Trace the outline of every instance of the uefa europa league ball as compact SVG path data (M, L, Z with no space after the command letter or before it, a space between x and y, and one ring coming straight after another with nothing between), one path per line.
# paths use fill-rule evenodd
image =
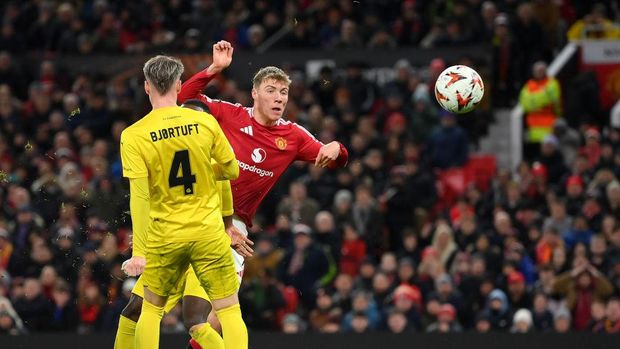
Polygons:
M476 71L469 67L462 65L454 65L444 70L437 79L435 85L435 93L436 99L440 106L449 112L462 114L469 112L474 109L481 100L484 94L484 85L482 79Z

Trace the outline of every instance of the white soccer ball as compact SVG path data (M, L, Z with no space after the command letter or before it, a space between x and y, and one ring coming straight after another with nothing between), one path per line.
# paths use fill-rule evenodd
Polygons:
M460 114L469 112L474 109L481 100L484 94L484 85L482 80L478 73L470 67L462 65L454 65L444 70L437 79L435 85L435 97L440 106L450 112Z

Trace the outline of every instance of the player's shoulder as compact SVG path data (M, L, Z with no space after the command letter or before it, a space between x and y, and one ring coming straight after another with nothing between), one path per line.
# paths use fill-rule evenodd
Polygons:
M303 126L295 122L287 121L285 120L286 124L285 125L291 129L294 133L301 137L305 138L309 137L310 138L315 139L314 135L313 135Z
M121 133L121 140L131 138L133 138L136 133L143 127L143 120L145 119L141 119L125 128Z
M218 121L216 119L214 115L209 112L195 111L192 110L193 113L190 115L194 118L192 119L210 128L215 128L219 127Z
M135 142L141 139L141 135L144 135L144 130L152 128L156 122L153 117L153 112L151 112L146 115L124 129L121 133L121 143L123 140L132 140Z
M218 99L213 99L208 96L204 95L203 95L205 99L208 103L219 103L223 106L231 108L248 108L246 107L239 103L235 103L224 100Z
M276 121L276 123L272 126L272 130L282 132L295 133L299 131L299 125L292 121L288 120L284 118L281 118Z
M222 108L218 108L223 115L216 115L220 121L224 121L248 119L252 117L253 111L253 107L248 107L243 105L239 103L233 103L228 101L213 99L209 101L212 103L220 103Z

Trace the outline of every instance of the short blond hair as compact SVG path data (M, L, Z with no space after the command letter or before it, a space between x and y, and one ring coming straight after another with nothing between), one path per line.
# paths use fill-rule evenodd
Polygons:
M260 69L255 75L253 79L253 87L255 88L259 87L262 82L272 79L278 81L286 83L288 85L290 85L291 81L289 76L281 69L277 67L273 66L268 66Z
M158 55L148 60L143 67L143 72L146 79L162 96L172 89L173 85L180 79L184 69L182 62L177 58L169 56Z

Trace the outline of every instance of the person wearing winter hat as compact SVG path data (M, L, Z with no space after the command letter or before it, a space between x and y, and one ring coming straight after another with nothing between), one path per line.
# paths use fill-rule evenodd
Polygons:
M288 334L292 334L301 333L305 331L305 324L298 314L290 313L284 316L282 323L282 329L284 333Z
M566 171L565 160L559 146L559 140L554 134L547 134L543 139L541 147L541 153L538 161L545 165L548 171L548 181L551 183L558 183Z
M437 321L429 326L427 329L427 332L436 333L456 333L464 331L456 318L457 314L456 309L450 304L442 304L437 315Z
M568 309L563 306L555 311L554 316L554 332L559 333L566 333L570 331L571 327L571 322L572 318Z
M581 139L578 132L572 128L568 126L567 122L562 118L558 118L555 122L553 126L553 135L558 138L559 144L559 148L563 155L565 163L565 165L570 166L574 161L578 153L579 148L581 141Z
M513 317L513 325L511 329L511 333L527 333L531 331L533 322L532 316L531 312L527 309L522 308L517 311Z
M501 289L495 289L488 295L487 302L484 313L489 319L493 331L501 331L506 330L511 326L510 308L506 294Z
M526 287L526 281L524 276L522 272L516 271L512 271L507 275L508 291L508 295L510 304L513 309L526 308L531 308L532 304L532 298Z

